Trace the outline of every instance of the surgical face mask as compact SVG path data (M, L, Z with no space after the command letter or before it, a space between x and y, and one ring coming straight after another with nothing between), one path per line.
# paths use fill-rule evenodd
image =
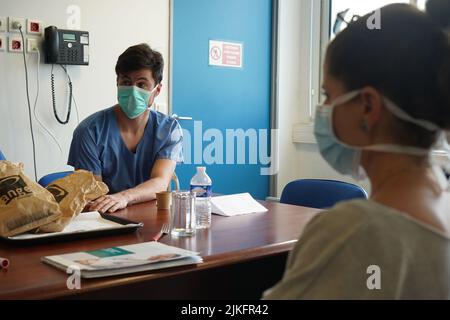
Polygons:
M366 178L365 172L360 163L362 150L368 150L417 156L429 156L432 161L431 151L427 149L393 144L382 144L360 147L349 145L339 140L336 135L333 128L333 115L335 107L347 103L359 95L361 91L357 90L345 94L338 98L330 105L318 105L316 109L314 132L321 154L326 161L338 172L345 175L350 175L359 180ZM450 164L449 151L450 149L447 143L445 133L435 124L425 120L414 119L388 99L384 97L384 102L387 109L398 118L426 129L432 132L441 132L436 148L445 151ZM441 154L441 163L432 163L435 165L443 166Z
M332 120L335 107L350 101L357 96L358 92L351 92L349 93L337 98L333 104L329 105L318 105L316 108L316 112L314 128L314 133L322 156L335 170L344 175L350 175L360 181L366 177L360 165L361 151L356 148L353 148L340 141L334 133Z
M138 117L144 113L148 108L149 110L148 102L153 92L157 89L158 85L157 84L152 91L148 91L134 86L118 86L118 99L119 105L126 116L130 119L134 119Z

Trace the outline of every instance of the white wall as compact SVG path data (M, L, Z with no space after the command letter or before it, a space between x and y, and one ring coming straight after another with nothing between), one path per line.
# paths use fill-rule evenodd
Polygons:
M69 5L78 5L81 10L81 30L87 30L90 34L90 66L68 66L74 87L74 92L79 109L80 121L96 111L112 106L116 103L116 79L114 68L118 57L128 46L145 42L162 53L166 62L163 90L157 102L161 107L161 111L166 110L168 104L169 36L169 0L135 0L131 1L115 0L41 0L37 1L25 0L0 0L0 16L8 16L38 19L43 21L45 26L54 25L62 29L67 28L68 15L66 11ZM33 176L32 150L25 90L25 77L22 54L0 52L0 148L10 161L25 163L27 174ZM74 128L78 125L74 110L70 123L65 126L59 125L53 115L50 90L50 66L40 62L40 96L37 107L39 117L58 138L63 148L63 154L60 158L57 146L34 120L37 155L38 178L48 173L72 168L65 166ZM66 113L67 97L66 81L62 69L55 67L57 95L57 107L61 118ZM30 96L32 105L36 92L36 74L37 66L36 55L27 55L30 80Z
M335 179L360 184L369 192L370 187L368 182L358 183L351 178L342 176L335 172L321 157L316 144L302 144L294 143L292 139L293 126L297 124L310 122L309 116L310 90L311 84L309 74L311 50L310 50L308 30L311 30L308 20L310 16L310 6L306 3L311 0L280 0L279 61L279 95L278 99L280 136L279 143L280 154L279 161L279 170L277 192L279 197L285 185L291 181L304 178Z

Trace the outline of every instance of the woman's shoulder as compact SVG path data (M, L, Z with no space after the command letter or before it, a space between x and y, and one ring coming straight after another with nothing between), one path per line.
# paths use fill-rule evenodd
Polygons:
M375 201L358 199L340 203L333 207L320 213L312 219L304 229L298 242L296 249L302 248L302 250L310 248L322 248L326 247L331 252L338 250L350 241L366 241L362 238L372 237L375 234L367 230L376 230L375 235L384 237L393 230L402 228L402 226L392 226L404 223L392 214L389 208L380 206Z
M324 211L317 217L322 223L326 223L330 222L337 225L344 225L350 222L358 225L370 223L385 223L389 224L396 223L402 224L411 222L407 214L399 211L395 209L372 200L360 199L339 203L333 207Z
M407 243L424 242L442 243L448 246L448 238L443 237L434 230L411 218L406 214L371 200L354 200L340 203L334 207L319 214L306 226L299 241L299 248L304 243L310 243L307 245L326 246L331 250L336 249L349 243L370 241L372 243L377 243L381 245L387 241L392 246L403 246Z
M331 231L341 232L344 230L355 230L371 222L378 217L375 214L377 207L372 201L359 199L357 200L353 200L340 203L333 207L322 212L312 219L308 225L309 229L318 227L322 229L325 225Z
M448 241L450 237L444 233L429 225L414 218L410 215L397 209L372 200L353 200L338 205L330 210L326 211L330 215L326 214L325 223L337 223L335 219L344 219L351 222L355 222L359 224L364 224L373 229L377 229L385 236L390 234L394 236L401 232L405 238L409 234L414 237L424 237L439 238Z

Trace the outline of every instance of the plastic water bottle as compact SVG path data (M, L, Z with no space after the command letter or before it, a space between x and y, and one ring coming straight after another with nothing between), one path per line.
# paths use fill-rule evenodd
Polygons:
M197 167L197 172L191 180L190 185L190 190L196 193L196 229L206 229L210 227L211 223L211 203L212 185L212 181L206 173L206 167Z

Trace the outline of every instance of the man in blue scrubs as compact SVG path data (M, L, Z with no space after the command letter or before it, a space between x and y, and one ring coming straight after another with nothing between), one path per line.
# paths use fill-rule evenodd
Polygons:
M70 150L68 164L77 169L84 169L93 172L96 178L106 183L110 189L110 194L100 198L90 204L89 210L112 213L129 205L152 200L156 198L156 193L166 190L169 184L177 163L183 161L182 152L182 132L177 120L150 109L161 90L164 62L161 54L153 50L145 43L128 48L119 58L116 67L118 91L118 104L112 107L93 114L82 122L75 130Z

